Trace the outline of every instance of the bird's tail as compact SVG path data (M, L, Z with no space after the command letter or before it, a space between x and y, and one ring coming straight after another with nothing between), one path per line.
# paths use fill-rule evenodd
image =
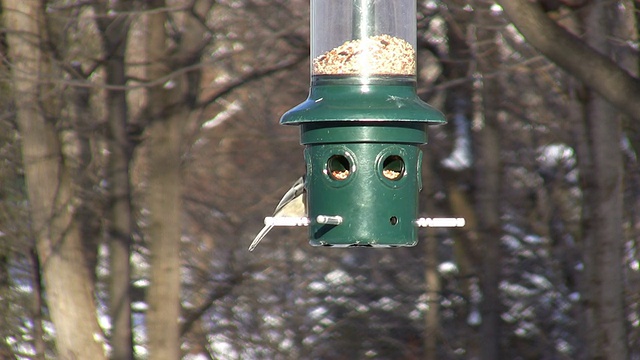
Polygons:
M249 251L253 251L257 246L260 242L273 227L275 225L265 225L262 229L256 236L250 245L248 249Z

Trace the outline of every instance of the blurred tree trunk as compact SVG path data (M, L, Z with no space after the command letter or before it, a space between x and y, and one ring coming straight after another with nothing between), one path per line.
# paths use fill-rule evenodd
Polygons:
M501 312L499 287L501 262L500 249L501 229L499 209L499 195L501 170L499 158L500 160L499 132L497 128L497 111L485 107L485 124L478 134L477 139L478 144L476 152L478 159L476 167L477 181L476 199L478 211L479 241L483 245L481 274L482 302L481 306L482 316L482 358L488 360L500 359L500 318ZM497 101L496 94L492 95L488 93L491 87L485 81L485 104L492 101ZM498 103L493 103L488 107L495 107Z
M98 16L97 23L100 30L104 52L107 56L106 61L106 84L117 88L106 90L107 131L109 158L107 173L110 199L108 209L109 263L109 314L111 318L111 331L110 342L112 350L111 358L115 360L133 360L133 346L131 326L131 305L130 284L131 276L130 251L133 223L131 205L131 190L129 173L133 147L127 134L128 110L125 89L126 84L125 55L130 23L129 17L123 13L130 9L127 2L120 1L115 3L115 8L111 9L103 5L95 5ZM108 16L109 11L113 11L118 15Z
M72 147L76 151L70 151L62 155L72 160L73 181L77 186L76 196L79 202L77 207L76 216L85 250L84 256L94 284L96 281L96 269L98 262L98 250L102 237L101 211L102 207L102 195L98 192L94 191L99 180L100 173L96 170L94 154L92 150L92 143L96 143L96 120L92 115L91 100L91 89L84 87L73 87L70 92L69 104L72 110L69 115L69 120L73 125L73 134L76 146ZM70 76L79 81L85 81L87 77L83 72L81 63L71 64L74 69Z
M166 80L148 89L148 98L147 113L149 123L148 128L148 175L147 204L149 211L150 278L151 282L147 294L148 309L147 314L147 327L149 360L174 360L180 358L179 324L180 306L180 238L182 227L182 206L181 147L183 120L180 111L179 95L180 82L176 79L166 78ZM154 81L168 76L171 72L167 56L169 52L165 27L167 20L166 5L163 0L154 0L149 2L150 12L147 17L145 48L147 61L146 76L149 81Z
M468 155L464 150L472 150L459 148L460 141L466 140L469 144L469 134L470 124L473 114L472 110L473 84L470 80L448 89L445 105L445 112L452 121L455 133L455 144L451 154L441 162L444 168L442 175L445 179L450 207L457 216L466 216L467 224L464 229L467 236L458 236L457 232L453 236L457 238L454 244L455 259L459 270L462 292L466 298L470 298L470 280L476 272L473 256L476 244L471 233L477 229L469 226L475 224L475 214L465 213L461 208L470 202L460 190L460 185L471 187L470 178L467 174L471 164L457 157ZM453 15L447 22L447 34L449 49L448 57L443 61L443 73L448 81L459 79L467 79L472 78L470 60L471 51L467 40L468 32L468 24L471 24L473 12L464 10L464 1L456 0L450 10Z
M425 270L427 302L428 308L425 317L425 336L424 340L425 352L424 360L434 360L438 359L438 344L441 337L440 332L440 297L441 289L440 276L438 272L438 240L433 229L427 229L425 239L426 243L425 250L425 257L426 263Z
M620 116L614 107L624 112L637 122L640 118L640 81L611 59L611 36L618 20L614 16L616 4L594 1L589 3L584 26L586 30L586 42L571 34L549 19L538 5L522 0L500 2L509 17L532 45L569 73L590 88L585 93L583 110L584 122L580 130L578 153L584 200L583 209L583 231L585 238L586 298L588 337L588 358L599 359L627 359L628 353L624 314L624 293L623 274L621 266L623 251L622 183L623 171L620 147L621 135Z
M623 250L621 181L620 131L619 122L611 119L617 117L616 110L598 96L590 100L584 106L583 142L580 161L584 196L583 224L586 286L585 300L588 330L589 358L598 359L627 359L623 296L624 292L621 263Z
M448 205L455 216L465 218L466 223L464 228L450 234L454 239L453 249L455 261L458 268L458 280L460 284L460 290L464 297L469 300L468 316L479 307L472 293L472 279L479 275L478 271L481 264L481 246L478 241L477 212L474 208L474 201L464 189L474 187L471 167L473 162L472 157L470 129L473 116L473 81L464 81L448 89L444 113L447 114L454 129L454 146L448 157L441 161L440 175L443 179L446 187ZM465 10L466 0L452 0L448 2L453 5L447 10L453 15L447 19L448 56L443 60L443 73L447 81L472 78L475 63L471 61L470 32L473 28L474 12ZM478 341L477 336L468 336L466 343L468 358L478 357L482 341Z
M102 331L97 322L91 277L86 265L83 250L83 245L74 211L75 204L69 168L65 165L55 124L45 113L52 105L52 89L41 84L40 79L50 76L50 68L42 47L46 43L43 2L37 1L16 2L3 0L2 4L12 67L12 77L17 121L22 143L22 154L30 208L31 224L36 240L36 245L47 295L48 308L55 327L58 359L104 359Z
M482 96L482 123L477 126L474 151L477 160L475 164L476 186L476 203L479 235L478 242L483 245L481 272L480 276L482 295L481 311L482 315L481 332L482 341L481 348L482 359L489 360L501 359L500 342L501 338L500 319L501 312L499 287L501 266L500 243L502 231L501 227L499 202L500 196L500 179L502 175L500 156L500 146L499 113L501 93L498 78L484 75L494 72L500 63L498 49L495 45L497 24L496 19L487 8L481 8L479 12L475 54L478 64L478 71L483 75L481 92Z
M178 322L180 314L180 241L182 230L182 163L183 139L191 108L196 104L200 88L200 68L172 75L176 68L187 67L198 63L209 40L204 20L214 4L211 0L197 0L192 2L180 38L169 39L165 30L168 21L165 0L154 0L149 2L149 8L146 47L147 66L146 75L150 82L161 82L150 87L148 91L148 103L145 111L148 118L148 153L149 171L148 204L150 215L149 236L151 255L151 283L147 296L149 307L147 315L150 360L163 359L172 360L180 357L180 330ZM176 42L174 48L169 47L170 40Z
M594 359L628 359L628 353L624 311L624 289L622 264L624 243L623 230L623 208L622 189L623 167L621 147L621 126L620 115L612 105L592 90L587 90L584 106L584 123L583 127L581 169L583 189L585 195L583 224L585 240L586 298L589 358ZM604 54L611 53L610 38L617 21L615 14L615 4L595 2L590 8L585 20L586 40L591 47Z
M434 360L438 359L438 344L441 337L440 330L440 314L441 286L440 275L438 272L438 239L433 228L426 228L425 245L425 285L426 301L428 306L425 316L424 351L425 353L424 360ZM425 202L427 211L434 209L434 185L433 172L431 167L432 157L428 150L424 154L423 158L424 168L423 173L425 188L427 188Z

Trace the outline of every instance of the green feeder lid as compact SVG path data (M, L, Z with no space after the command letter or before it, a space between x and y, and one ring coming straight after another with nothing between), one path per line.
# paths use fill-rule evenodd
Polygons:
M336 122L390 122L421 123L434 125L446 123L446 119L442 113L421 100L416 93L416 83L414 77L398 76L378 77L369 79L365 84L360 80L354 81L354 77L324 76L314 76L308 99L285 113L280 120L280 124L291 125L298 125L306 123Z

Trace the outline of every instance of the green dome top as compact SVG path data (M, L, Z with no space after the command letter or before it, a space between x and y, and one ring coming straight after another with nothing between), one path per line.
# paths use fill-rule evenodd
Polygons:
M353 77L327 76L315 76L312 82L309 96L307 100L285 113L280 120L280 124L293 125L298 125L306 123L335 122L407 122L424 123L433 125L446 123L446 119L442 113L421 100L416 93L416 84L413 77L381 77L369 79L368 83L362 83L359 79L355 82Z

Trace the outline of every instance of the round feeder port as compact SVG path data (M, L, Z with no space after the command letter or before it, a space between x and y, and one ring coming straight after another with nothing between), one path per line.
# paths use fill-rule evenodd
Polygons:
M351 169L351 165L349 161L345 156L341 155L333 155L328 159L327 164L327 168L328 174L333 180L342 181L346 180L352 173Z
M404 161L400 156L396 155L391 155L386 158L383 162L383 168L382 173L384 177L390 180L395 181L400 180L404 176L405 172L405 165Z

